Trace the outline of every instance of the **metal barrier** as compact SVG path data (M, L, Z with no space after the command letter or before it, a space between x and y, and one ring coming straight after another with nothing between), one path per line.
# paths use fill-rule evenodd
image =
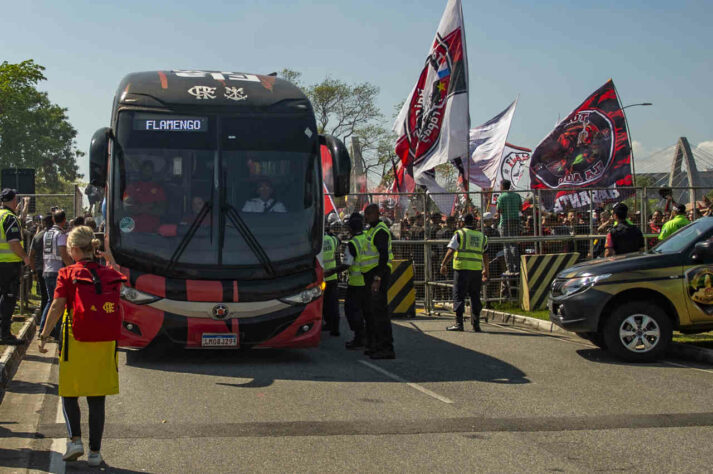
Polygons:
M423 192L408 194L381 193L353 194L337 204L344 219L367 201L380 204L383 216L391 219L392 242L395 259L412 261L416 301L429 315L435 305L451 301L453 278L451 269L446 276L439 275L439 268L450 239L457 228L455 216L471 212L476 216L478 228L488 237L488 254L490 279L483 287L482 301L486 304L494 302L515 301L520 300L519 280L515 283L512 276L505 275L504 246L515 244L521 256L557 254L579 254L573 263L604 256L606 235L613 225L612 209L617 200L626 203L629 208L629 219L644 232L646 250L657 244L661 223L654 222L661 214L663 222L668 219L667 201L661 197L659 187L632 187L617 189L563 189L558 191L577 191L577 197L584 206L577 209L563 208L555 212L546 211L544 206L547 195L552 198L554 191L530 190L512 190L522 196L524 204L517 235L501 237L496 220L493 193L489 191L430 194ZM692 195L701 198L712 190L708 188L672 187L674 197ZM450 216L431 218L445 203L452 203ZM701 215L713 215L713 204L706 200L706 207ZM348 240L346 226L343 226L344 240Z

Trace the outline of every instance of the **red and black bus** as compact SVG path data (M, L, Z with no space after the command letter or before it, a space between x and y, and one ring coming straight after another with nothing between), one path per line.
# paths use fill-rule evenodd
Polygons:
M315 347L320 340L323 277L317 259L323 236L323 184L321 157L326 153L332 156L332 185L335 196L348 193L350 160L343 143L333 137L319 135L311 103L295 85L273 76L226 72L172 70L132 73L122 79L113 104L111 127L98 130L93 136L90 151L90 183L107 189L105 244L128 281L121 291L124 316L121 347L143 348L160 335L187 347Z

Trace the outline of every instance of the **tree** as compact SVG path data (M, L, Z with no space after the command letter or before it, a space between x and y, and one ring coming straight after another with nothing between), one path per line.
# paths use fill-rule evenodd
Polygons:
M362 167L367 175L372 174L376 184L380 182L386 169L391 167L386 144L391 140L389 145L392 149L395 140L384 126L383 115L376 104L380 88L367 82L352 84L328 77L320 82L306 86L302 84L302 75L298 72L284 68L279 75L301 88L312 104L316 118L319 133L331 134L348 144L352 137L358 137L364 161Z
M77 132L69 122L66 114L67 109L51 103L46 92L41 92L36 89L38 83L47 79L42 72L46 69L32 60L27 60L17 64L11 64L6 61L0 64L0 169L9 168L36 168L37 187L50 192L60 192L64 182L72 182L81 176L75 161L85 154L77 149L75 140Z

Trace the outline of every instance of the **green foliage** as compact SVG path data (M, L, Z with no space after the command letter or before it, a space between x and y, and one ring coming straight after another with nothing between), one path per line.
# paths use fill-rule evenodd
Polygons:
M46 79L43 73L45 68L30 59L17 64L11 64L6 61L0 64L0 168L35 168L38 187L46 192L61 192L63 181L75 181L79 176L76 160L85 154L77 150L75 140L77 132L69 122L66 114L67 109L51 103L46 92L38 91L36 87L39 82Z

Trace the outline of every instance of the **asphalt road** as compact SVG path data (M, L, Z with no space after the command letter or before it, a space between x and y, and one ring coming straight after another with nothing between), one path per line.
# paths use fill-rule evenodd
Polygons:
M120 354L121 394L107 399L107 424L102 452L106 461L105 472L400 472L527 471L531 472L652 471L711 471L713 368L674 360L642 365L619 363L584 341L485 324L483 334L446 332L447 319L421 319L395 322L396 361L374 361L343 348L349 331L344 328L340 339L327 336L319 350L270 350L245 352L191 351L168 347ZM37 472L62 471L65 430L56 395L57 361L31 350L0 406L0 470L19 471L28 464ZM88 470L85 459L66 465L67 472Z

